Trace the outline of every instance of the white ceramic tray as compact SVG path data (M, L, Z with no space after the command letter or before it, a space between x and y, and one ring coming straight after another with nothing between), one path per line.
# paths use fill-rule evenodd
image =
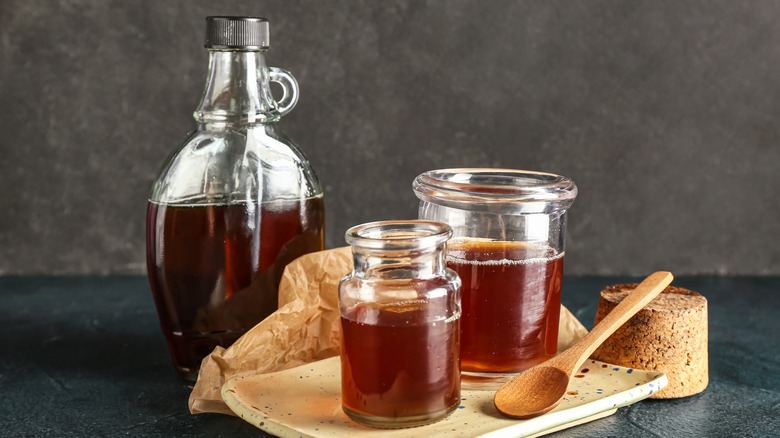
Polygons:
M462 404L446 419L426 426L404 429L374 429L353 423L342 413L340 398L340 359L336 357L279 372L231 379L222 387L222 397L233 412L246 421L271 434L281 437L336 437L359 436L392 437L515 437L538 436L611 415L618 408L642 400L667 385L667 377L661 373L629 369L596 361L588 360L574 379L564 400L556 409L542 416L526 420L517 420L504 417L494 407L492 399L495 392L462 390Z

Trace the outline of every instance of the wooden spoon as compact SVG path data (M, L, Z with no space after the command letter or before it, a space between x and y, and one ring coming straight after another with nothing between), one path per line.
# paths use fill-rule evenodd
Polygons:
M563 399L572 376L597 348L624 323L645 306L671 283L673 276L670 272L655 272L649 276L628 295L591 331L569 348L556 356L517 375L500 387L494 397L494 403L497 409L505 415L515 418L532 418L548 412L556 407Z

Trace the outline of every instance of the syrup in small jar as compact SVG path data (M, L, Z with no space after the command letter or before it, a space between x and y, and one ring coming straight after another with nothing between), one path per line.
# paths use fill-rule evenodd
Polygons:
M359 423L373 427L392 428L419 426L440 420L456 409L460 402L460 281L456 273L445 266L445 248L452 231L447 225L428 221L385 221L361 225L348 230L346 238L352 247L354 259L354 271L340 282L339 292L342 332L341 356L342 368L342 407L347 416Z

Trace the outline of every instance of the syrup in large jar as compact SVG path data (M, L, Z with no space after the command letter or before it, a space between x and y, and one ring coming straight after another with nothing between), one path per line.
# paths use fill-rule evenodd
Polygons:
M552 248L524 242L515 242L463 239L450 241L447 259L447 266L457 272L462 281L461 361L463 370L478 373L515 372L524 370L552 357L556 354L563 266L563 253L556 254Z

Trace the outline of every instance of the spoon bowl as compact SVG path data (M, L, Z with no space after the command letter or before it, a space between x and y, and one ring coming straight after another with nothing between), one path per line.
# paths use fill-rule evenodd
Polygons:
M506 416L522 419L536 417L552 410L562 401L574 373L593 352L611 335L630 318L645 306L671 283L673 276L668 272L655 272L649 276L627 296L591 331L565 351L550 359L517 375L498 389L494 397L494 403L497 409Z
M545 413L553 409L564 398L569 382L569 376L561 369L551 366L540 365L529 369L518 376L513 386L523 386L529 397L522 399L517 398L505 392L511 391L513 387L505 385L498 389L494 400L501 400L502 412L509 411L514 418L531 418ZM557 400L551 405L550 400ZM497 407L500 402L496 401Z

